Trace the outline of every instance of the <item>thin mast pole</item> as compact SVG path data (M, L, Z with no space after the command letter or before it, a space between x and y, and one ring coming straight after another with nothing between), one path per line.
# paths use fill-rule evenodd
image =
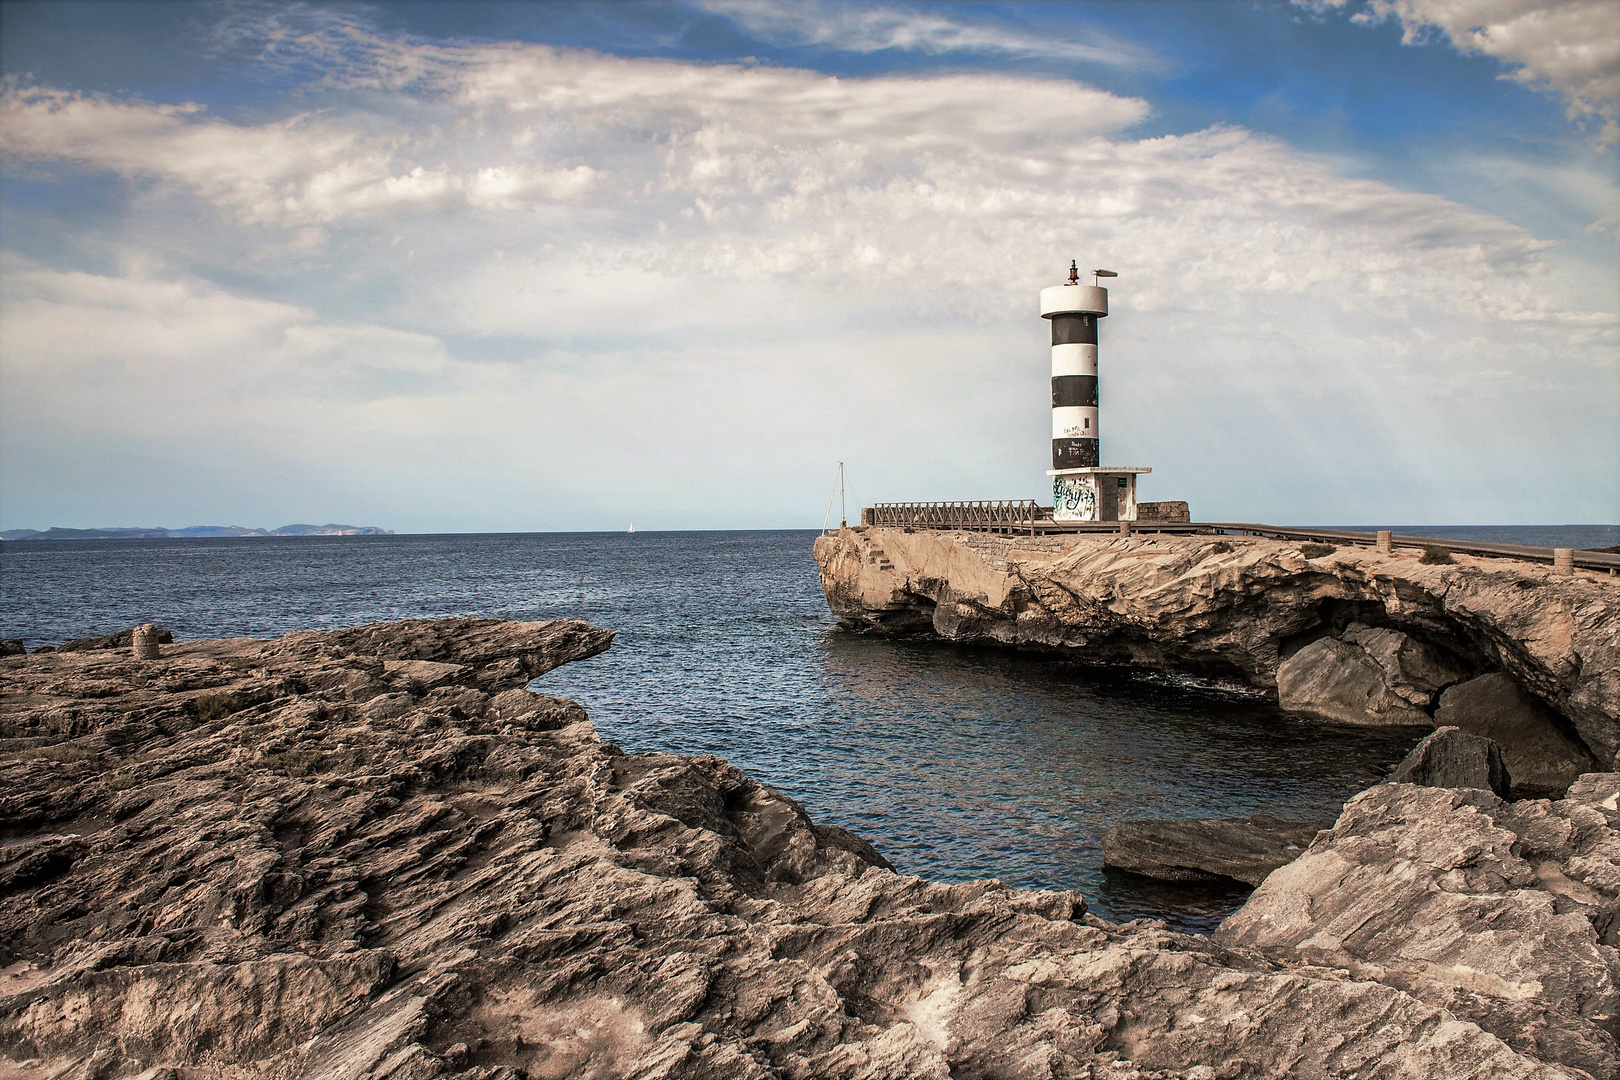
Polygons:
M844 462L839 462L839 469L840 504L841 512L841 530L847 528L847 510L845 497Z

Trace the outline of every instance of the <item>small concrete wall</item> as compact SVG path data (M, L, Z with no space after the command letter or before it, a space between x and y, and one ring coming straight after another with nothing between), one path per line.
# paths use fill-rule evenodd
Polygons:
M1137 504L1137 521L1147 523L1183 523L1190 522L1189 504L1185 501L1175 500L1173 501L1143 502Z

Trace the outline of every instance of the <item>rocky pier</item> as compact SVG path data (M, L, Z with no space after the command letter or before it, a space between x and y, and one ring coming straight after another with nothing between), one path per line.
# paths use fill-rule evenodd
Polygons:
M1078 535L1026 536L869 526L818 537L814 550L830 608L849 629L867 633L929 636L951 642L1045 650L1086 662L1174 671L1235 681L1275 693L1282 708L1329 723L1410 727L1415 733L1448 725L1491 740L1500 748L1513 795L1558 797L1584 772L1613 769L1620 746L1620 581L1605 574L1557 569L1511 559L1207 535Z
M136 659L130 642L0 659L0 1076L156 1080L668 1078L862 1078L1613 1077L1619 1074L1620 774L1588 771L1559 799L1505 800L1485 789L1388 784L1360 795L1211 938L1180 935L1149 919L1117 926L1088 915L1077 893L1020 891L992 881L943 886L897 872L867 844L715 758L625 753L600 739L578 704L530 692L532 678L610 647L612 633L581 623L458 619L393 623L283 637L159 643L156 658ZM1264 655L1264 645L1212 620L1206 637L1234 658ZM1422 763L1427 778L1469 774L1439 749ZM1587 692L1580 671L1566 674L1570 701Z

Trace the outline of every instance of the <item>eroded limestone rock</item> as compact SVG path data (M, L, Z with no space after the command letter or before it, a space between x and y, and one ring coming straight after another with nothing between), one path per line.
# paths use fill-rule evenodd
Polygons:
M1468 677L1467 669L1437 650L1398 630L1351 622L1337 639L1330 637L1311 642L1279 663L1276 678L1280 706L1285 709L1345 724L1369 726L1430 726L1430 711L1441 688Z
M1431 716L1390 685L1387 671L1358 644L1333 638L1323 638L1310 643L1280 662L1277 671L1278 700L1280 708L1339 723L1363 726L1430 726Z
M1286 821L1263 814L1244 819L1135 820L1118 823L1107 831L1102 844L1105 865L1170 882L1208 882L1225 878L1257 886L1274 870L1299 856L1319 831L1330 828L1332 823L1303 823Z
M1303 856L1273 873L1215 935L1222 945L1257 949L1288 964L1339 969L1352 979L1370 979L1398 988L1498 1035L1522 1053L1608 1079L1619 1075L1620 953L1616 951L1616 912L1620 899L1620 813L1616 811L1620 773L1581 777L1562 801L1532 800L1508 803L1483 790L1450 790L1391 783L1372 788L1350 801L1332 831L1320 835Z
M1263 688L1278 684L1280 660L1298 641L1334 635L1360 649L1379 670L1402 672L1399 680L1383 679L1393 709L1416 722L1423 705L1408 695L1442 687L1451 676L1436 663L1478 672L1500 671L1567 721L1601 767L1609 767L1620 750L1620 580L1583 573L1564 578L1537 564L1456 554L1448 565L1424 565L1416 551L1345 547L1318 559L1305 559L1295 544L1252 537L1079 535L1028 537L864 527L818 537L814 549L830 609L851 627L879 633L927 631L951 641L1053 649L1097 663L1117 663L1244 679ZM1356 640L1357 624L1401 631L1408 643L1369 633ZM1444 647L1428 659L1412 651L1418 642Z
M1352 623L1342 632L1341 639L1362 649L1383 671L1388 692L1421 709L1433 706L1441 689L1467 678L1471 674L1468 669L1440 651L1398 630Z
M601 741L573 703L522 696L529 676L606 648L611 635L584 624L438 620L257 640L178 643L139 665L122 652L51 653L0 660L0 984L0 1073L22 1077L184 1077L188 1080L630 1078L1263 1077L1572 1077L1540 1043L1508 1043L1397 986L1181 935L1149 922L1114 926L1087 916L1077 894L1020 891L989 881L945 886L894 873L863 840L810 820L796 804L715 758L623 753ZM1569 885L1598 889L1599 870L1570 860ZM1558 1011L1569 980L1549 983Z
M108 649L131 649L136 628L127 628L123 630L104 635L71 639L56 647L55 651L69 652ZM159 644L172 644L174 639L171 630L154 627L156 635L155 641Z
M1499 747L1491 739L1469 733L1454 727L1442 727L1422 740L1392 772L1390 782L1442 788L1474 788L1486 790L1505 798L1510 794L1510 776Z
M1512 678L1502 673L1491 673L1447 689L1441 696L1435 721L1492 740L1500 747L1516 794L1540 797L1559 797L1580 774L1596 768L1596 763L1586 748L1564 733L1551 712L1524 692Z

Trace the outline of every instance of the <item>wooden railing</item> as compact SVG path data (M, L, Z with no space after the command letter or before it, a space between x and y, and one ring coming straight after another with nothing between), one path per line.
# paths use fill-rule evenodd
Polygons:
M1043 523L1051 524L1052 510L1031 500L982 500L976 501L881 503L862 510L862 525L1000 532L1029 531Z

